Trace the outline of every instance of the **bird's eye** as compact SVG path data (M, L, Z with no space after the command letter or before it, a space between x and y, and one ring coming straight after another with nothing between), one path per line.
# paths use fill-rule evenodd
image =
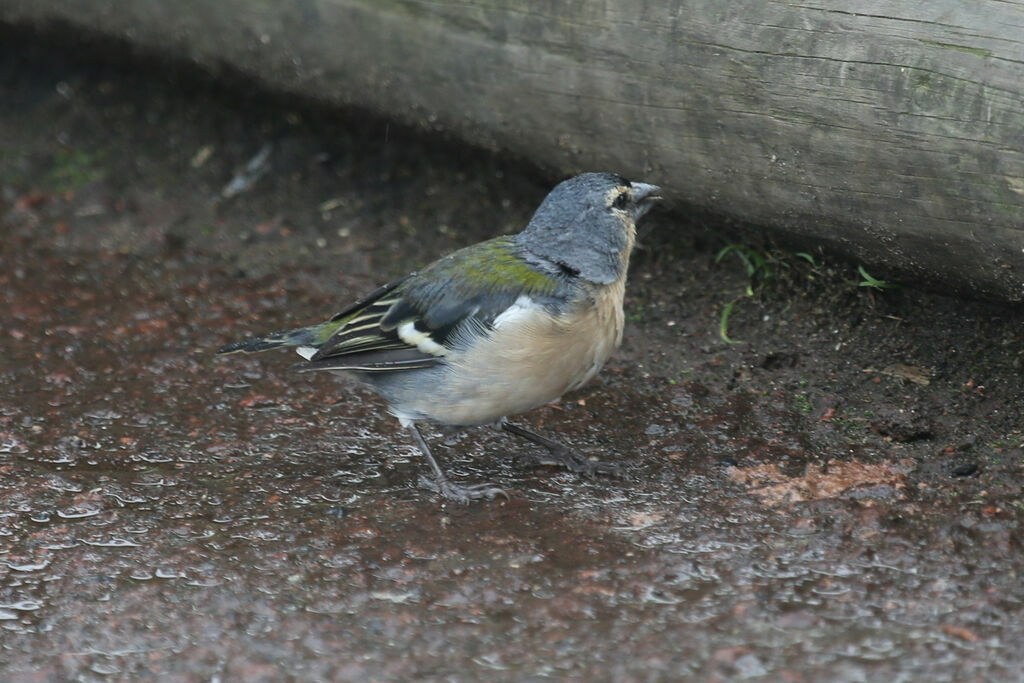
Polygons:
M623 191L613 200L612 207L616 209L624 209L629 201L630 197L628 191Z

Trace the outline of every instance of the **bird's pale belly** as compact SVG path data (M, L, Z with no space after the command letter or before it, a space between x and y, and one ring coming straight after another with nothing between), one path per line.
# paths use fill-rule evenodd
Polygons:
M624 286L624 282L613 284L602 291L595 306L587 307L584 313L553 318L538 311L512 324L499 327L466 351L450 354L446 359L448 376L439 382L430 397L407 402L400 409L444 424L465 426L492 423L506 416L518 414L549 403L568 391L581 387L596 375L621 341L623 326L622 297Z

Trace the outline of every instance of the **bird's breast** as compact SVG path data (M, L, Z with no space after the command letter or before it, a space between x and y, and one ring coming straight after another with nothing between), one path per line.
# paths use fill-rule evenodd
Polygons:
M464 348L447 356L447 371L430 397L414 407L416 411L442 423L457 425L485 424L547 404L566 392L580 387L595 376L622 340L624 280L599 289L589 299L555 317L542 307L523 297L495 320L493 328Z

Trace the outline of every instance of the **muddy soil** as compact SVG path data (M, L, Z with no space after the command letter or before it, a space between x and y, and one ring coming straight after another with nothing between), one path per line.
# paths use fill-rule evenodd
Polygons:
M0 678L42 680L521 679L656 680L1019 680L1024 674L1022 519L1024 512L1024 313L1018 308L954 299L907 284L894 290L868 286L855 266L821 254L769 253L768 282L745 297L750 282L737 250L715 259L737 227L676 205L651 214L632 265L624 346L592 386L519 420L625 468L625 477L591 479L517 463L531 448L487 429L432 436L437 455L458 480L498 482L510 498L457 507L414 485L424 465L376 396L334 377L291 374L288 354L218 359L215 348L252 334L319 320L375 286L460 246L521 227L556 178L535 167L357 114L329 112L149 59L128 68L123 50L96 55L63 35L59 42L0 34L0 621ZM727 335L720 336L721 313L732 302Z

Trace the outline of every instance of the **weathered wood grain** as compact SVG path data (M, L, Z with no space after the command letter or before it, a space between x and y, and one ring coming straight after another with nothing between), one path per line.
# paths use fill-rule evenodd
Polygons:
M342 104L358 104L428 129L445 129L487 147L510 150L564 173L585 169L609 169L664 185L673 198L793 235L819 239L868 262L879 261L980 294L1024 301L1024 3L1011 0L881 2L666 0L605 1L437 0L176 0L0 0L0 21L36 24L59 20L184 56L215 69L228 64L273 86Z

